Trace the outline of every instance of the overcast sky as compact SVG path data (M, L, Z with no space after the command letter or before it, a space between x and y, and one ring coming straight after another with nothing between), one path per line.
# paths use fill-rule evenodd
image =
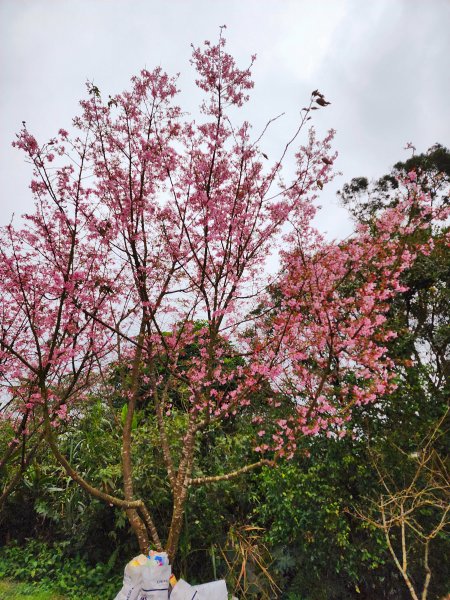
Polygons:
M227 24L228 49L242 66L247 66L250 54L257 53L251 107L256 132L266 120L283 111L287 114L267 136L265 150L269 155L291 130L312 89L319 88L332 103L326 110L317 111L314 117L318 130L337 129L335 145L339 153L338 168L344 175L323 192L320 226L332 237L347 234L350 226L335 197L335 190L355 176L377 177L385 173L394 163L409 156L403 148L411 140L420 152L437 142L450 146L449 92L450 82L450 0L243 0L0 0L0 130L1 150L0 173L0 224L5 224L12 215L31 210L32 200L28 188L30 171L21 154L10 145L23 120L41 142L50 137L61 127L68 128L78 110L77 101L85 94L84 81L91 80L106 94L116 94L127 86L130 77L142 68L160 65L170 73L180 72L185 106L194 106L193 71L189 64L191 42L198 46L205 39L217 40L219 25Z

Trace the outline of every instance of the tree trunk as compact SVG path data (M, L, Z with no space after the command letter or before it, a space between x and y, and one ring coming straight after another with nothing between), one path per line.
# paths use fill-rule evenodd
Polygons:
M145 526L142 520L135 509L128 509L126 512L129 521L135 535L137 539L139 547L141 553L147 555L150 549L149 537Z
M178 548L179 540L183 525L183 519L193 466L193 461L195 438L195 424L194 419L191 419L184 441L184 450L176 478L176 484L174 488L174 506L172 515L172 519L167 542L167 552L171 561L175 556Z

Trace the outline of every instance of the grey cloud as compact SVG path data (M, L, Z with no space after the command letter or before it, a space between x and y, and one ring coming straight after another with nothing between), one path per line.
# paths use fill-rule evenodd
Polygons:
M450 19L450 3L446 0L373 0L322 0L313 5L307 0L221 0L215 3L205 0L132 0L66 0L60 3L49 0L3 0L0 4L0 81L2 92L0 99L0 138L2 142L0 224L8 221L13 210L19 213L31 208L31 196L27 188L30 172L19 153L9 146L23 118L39 138L46 139L62 126L67 126L77 110L78 99L84 94L83 83L88 77L108 93L115 93L126 86L130 76L144 66L160 65L172 73L180 72L187 105L193 105L192 72L189 67L190 43L201 44L205 38L216 39L219 25L226 23L230 49L244 65L250 54L256 52L254 101L247 112L258 132L267 119L284 110L287 116L272 129L267 138L267 153L273 157L286 135L291 131L299 110L316 86L333 101L325 111L317 111L317 128L322 132L331 127L338 129L336 145L340 153L339 166L345 176L323 193L324 211L318 222L336 236L348 233L349 225L334 196L335 190L345 181L356 175L379 176L403 156L403 144L411 139L421 151L437 141L450 145L450 125L448 117L450 40L447 32Z

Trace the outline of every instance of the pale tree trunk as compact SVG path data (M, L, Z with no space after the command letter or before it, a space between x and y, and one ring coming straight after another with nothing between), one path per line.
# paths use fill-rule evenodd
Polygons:
M178 548L179 540L183 525L183 519L189 487L189 482L192 472L194 457L194 450L196 429L196 425L192 416L191 416L187 432L184 439L184 445L183 452L176 478L174 489L173 510L171 523L166 547L170 560L173 560Z
M390 535L389 528L387 525L384 509L382 509L383 524L385 528L385 537L387 545L396 565L402 576L413 600L419 600L408 574L406 543L406 539L405 524L403 519L401 523L401 536L402 558L402 563L398 558L396 553L392 545Z
M125 500L130 501L134 499L132 472L131 445L133 419L139 387L139 380L140 366L142 354L142 342L144 330L144 321L142 321L135 356L133 361L130 391L130 395L128 401L127 414L123 428L122 445L122 461L123 487ZM149 539L146 527L137 510L133 509L128 509L126 513L131 526L136 536L139 546L141 552L145 554L149 553Z
M138 541L139 549L142 554L148 554L150 547L149 539L148 535L147 530L142 520L136 510L130 509L126 511L129 522Z
M421 597L421 600L427 600L428 594L428 590L431 578L431 570L429 564L429 549L430 539L426 539L425 545L424 560L425 578L424 585Z

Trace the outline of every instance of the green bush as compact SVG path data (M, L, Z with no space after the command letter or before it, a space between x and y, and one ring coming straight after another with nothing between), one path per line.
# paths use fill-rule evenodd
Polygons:
M109 597L113 598L121 586L122 576L122 568L115 565L117 553L113 553L108 563L89 564L81 555L69 556L69 542L48 545L36 540L28 540L25 546L14 544L8 545L0 549L0 579L7 578L29 583L39 588L45 588L52 589L68 598L91 600Z

